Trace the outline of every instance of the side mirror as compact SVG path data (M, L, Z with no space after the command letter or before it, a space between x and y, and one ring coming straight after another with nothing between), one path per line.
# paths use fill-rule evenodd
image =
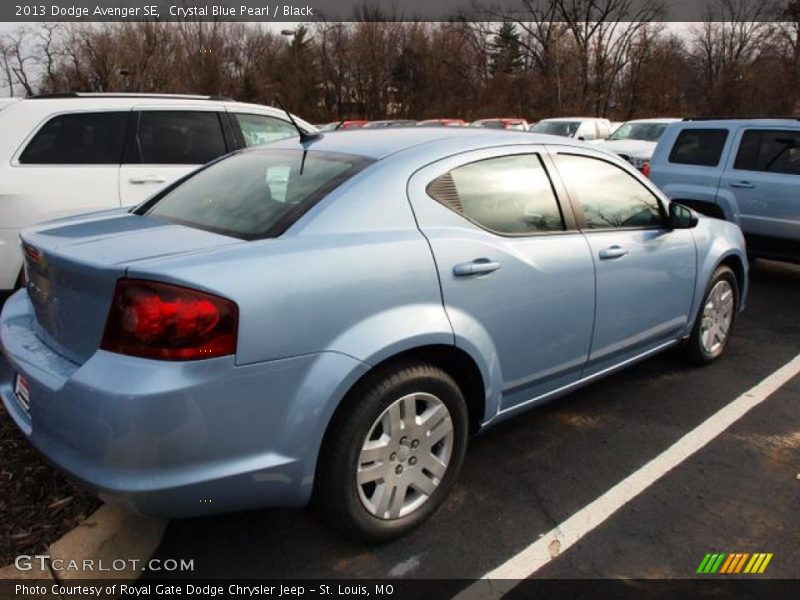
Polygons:
M688 229L696 227L698 223L698 216L696 212L689 208L680 204L673 202L671 202L669 206L669 224L672 229Z

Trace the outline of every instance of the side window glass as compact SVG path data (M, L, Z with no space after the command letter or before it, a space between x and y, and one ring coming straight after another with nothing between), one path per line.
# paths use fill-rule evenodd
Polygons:
M103 112L101 113L78 113L59 115L52 118L37 132L20 156L19 162L23 164L111 164L116 165L120 164L124 136L129 112Z
M735 169L788 174L800 175L800 131L786 130L747 130L743 135L734 166Z
M480 226L500 234L525 234L564 230L564 224L552 186L540 158L535 154L524 154L488 159L461 166L437 178L428 185L427 192L431 197Z
M297 131L291 124L283 120L263 115L240 113L235 113L234 116L242 133L243 138L247 147L264 144L273 141L297 135Z
M656 197L643 185L623 169L602 160L578 155L559 154L555 157L559 171L562 177L572 188L577 196L577 201L583 212L586 229L633 228L663 227L665 219L661 206Z
M677 137L669 156L669 163L705 166L718 166L728 133L727 129L702 129L690 128L682 130Z
M217 113L202 111L141 111L139 115L138 128L135 142L134 161L143 164L204 164L227 153L221 125Z

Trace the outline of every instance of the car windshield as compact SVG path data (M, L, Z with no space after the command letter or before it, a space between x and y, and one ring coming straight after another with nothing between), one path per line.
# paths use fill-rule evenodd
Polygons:
M201 170L173 189L148 201L136 209L135 213L243 239L255 239L279 235L317 202L372 161L359 156L296 150L265 149L234 154Z
M635 140L655 142L661 137L668 124L666 123L625 123L616 130L608 139L609 141L620 140Z
M572 137L577 132L580 122L576 121L541 121L530 130L536 133L541 133L561 136L566 137Z

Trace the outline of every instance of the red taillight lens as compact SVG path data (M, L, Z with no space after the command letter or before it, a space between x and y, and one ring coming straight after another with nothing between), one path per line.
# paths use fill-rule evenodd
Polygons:
M118 281L101 345L102 349L122 354L165 360L196 360L235 354L238 320L238 310L236 304L229 300L203 292L175 285L141 280L122 279Z
M641 171L645 176L649 178L650 176L651 171L651 167L649 162L644 162L641 167Z

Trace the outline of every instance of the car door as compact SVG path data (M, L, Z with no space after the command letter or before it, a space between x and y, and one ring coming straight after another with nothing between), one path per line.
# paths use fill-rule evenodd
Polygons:
M3 223L9 227L24 227L40 221L119 206L118 176L126 128L130 114L128 110L94 110L56 114L51 116L22 144L21 149L12 160L8 178L3 182L5 194L23 199L18 205L13 223Z
M671 343L686 326L694 292L696 269L696 253L691 230L673 230L668 227L667 209L657 195L629 167L596 153L570 148L557 150L552 157L571 197L578 224L590 246L596 274L596 318L589 360L584 376L589 376L607 368Z
M800 128L751 127L742 127L737 134L736 145L739 149L730 160L732 164L725 170L721 182L721 188L729 191L735 196L739 214L740 226L748 237L748 243L754 250L780 255L797 253L797 245L800 240L800 199L797 194L800 187ZM789 248L791 239L794 243L794 252Z
M502 381L500 410L506 410L578 380L588 354L594 317L594 271L589 249L584 237L574 227L573 215L561 209L553 183L546 170L547 157L540 146L519 146L460 154L433 164L417 172L409 182L409 196L420 228L430 244L440 276L444 304L455 333L456 344L487 357Z
M202 165L234 149L232 140L226 140L223 121L220 115L220 107L210 104L207 109L196 108L186 109L167 107L139 106L134 111L123 161L119 174L120 199L123 205L136 204L155 194L171 183Z

